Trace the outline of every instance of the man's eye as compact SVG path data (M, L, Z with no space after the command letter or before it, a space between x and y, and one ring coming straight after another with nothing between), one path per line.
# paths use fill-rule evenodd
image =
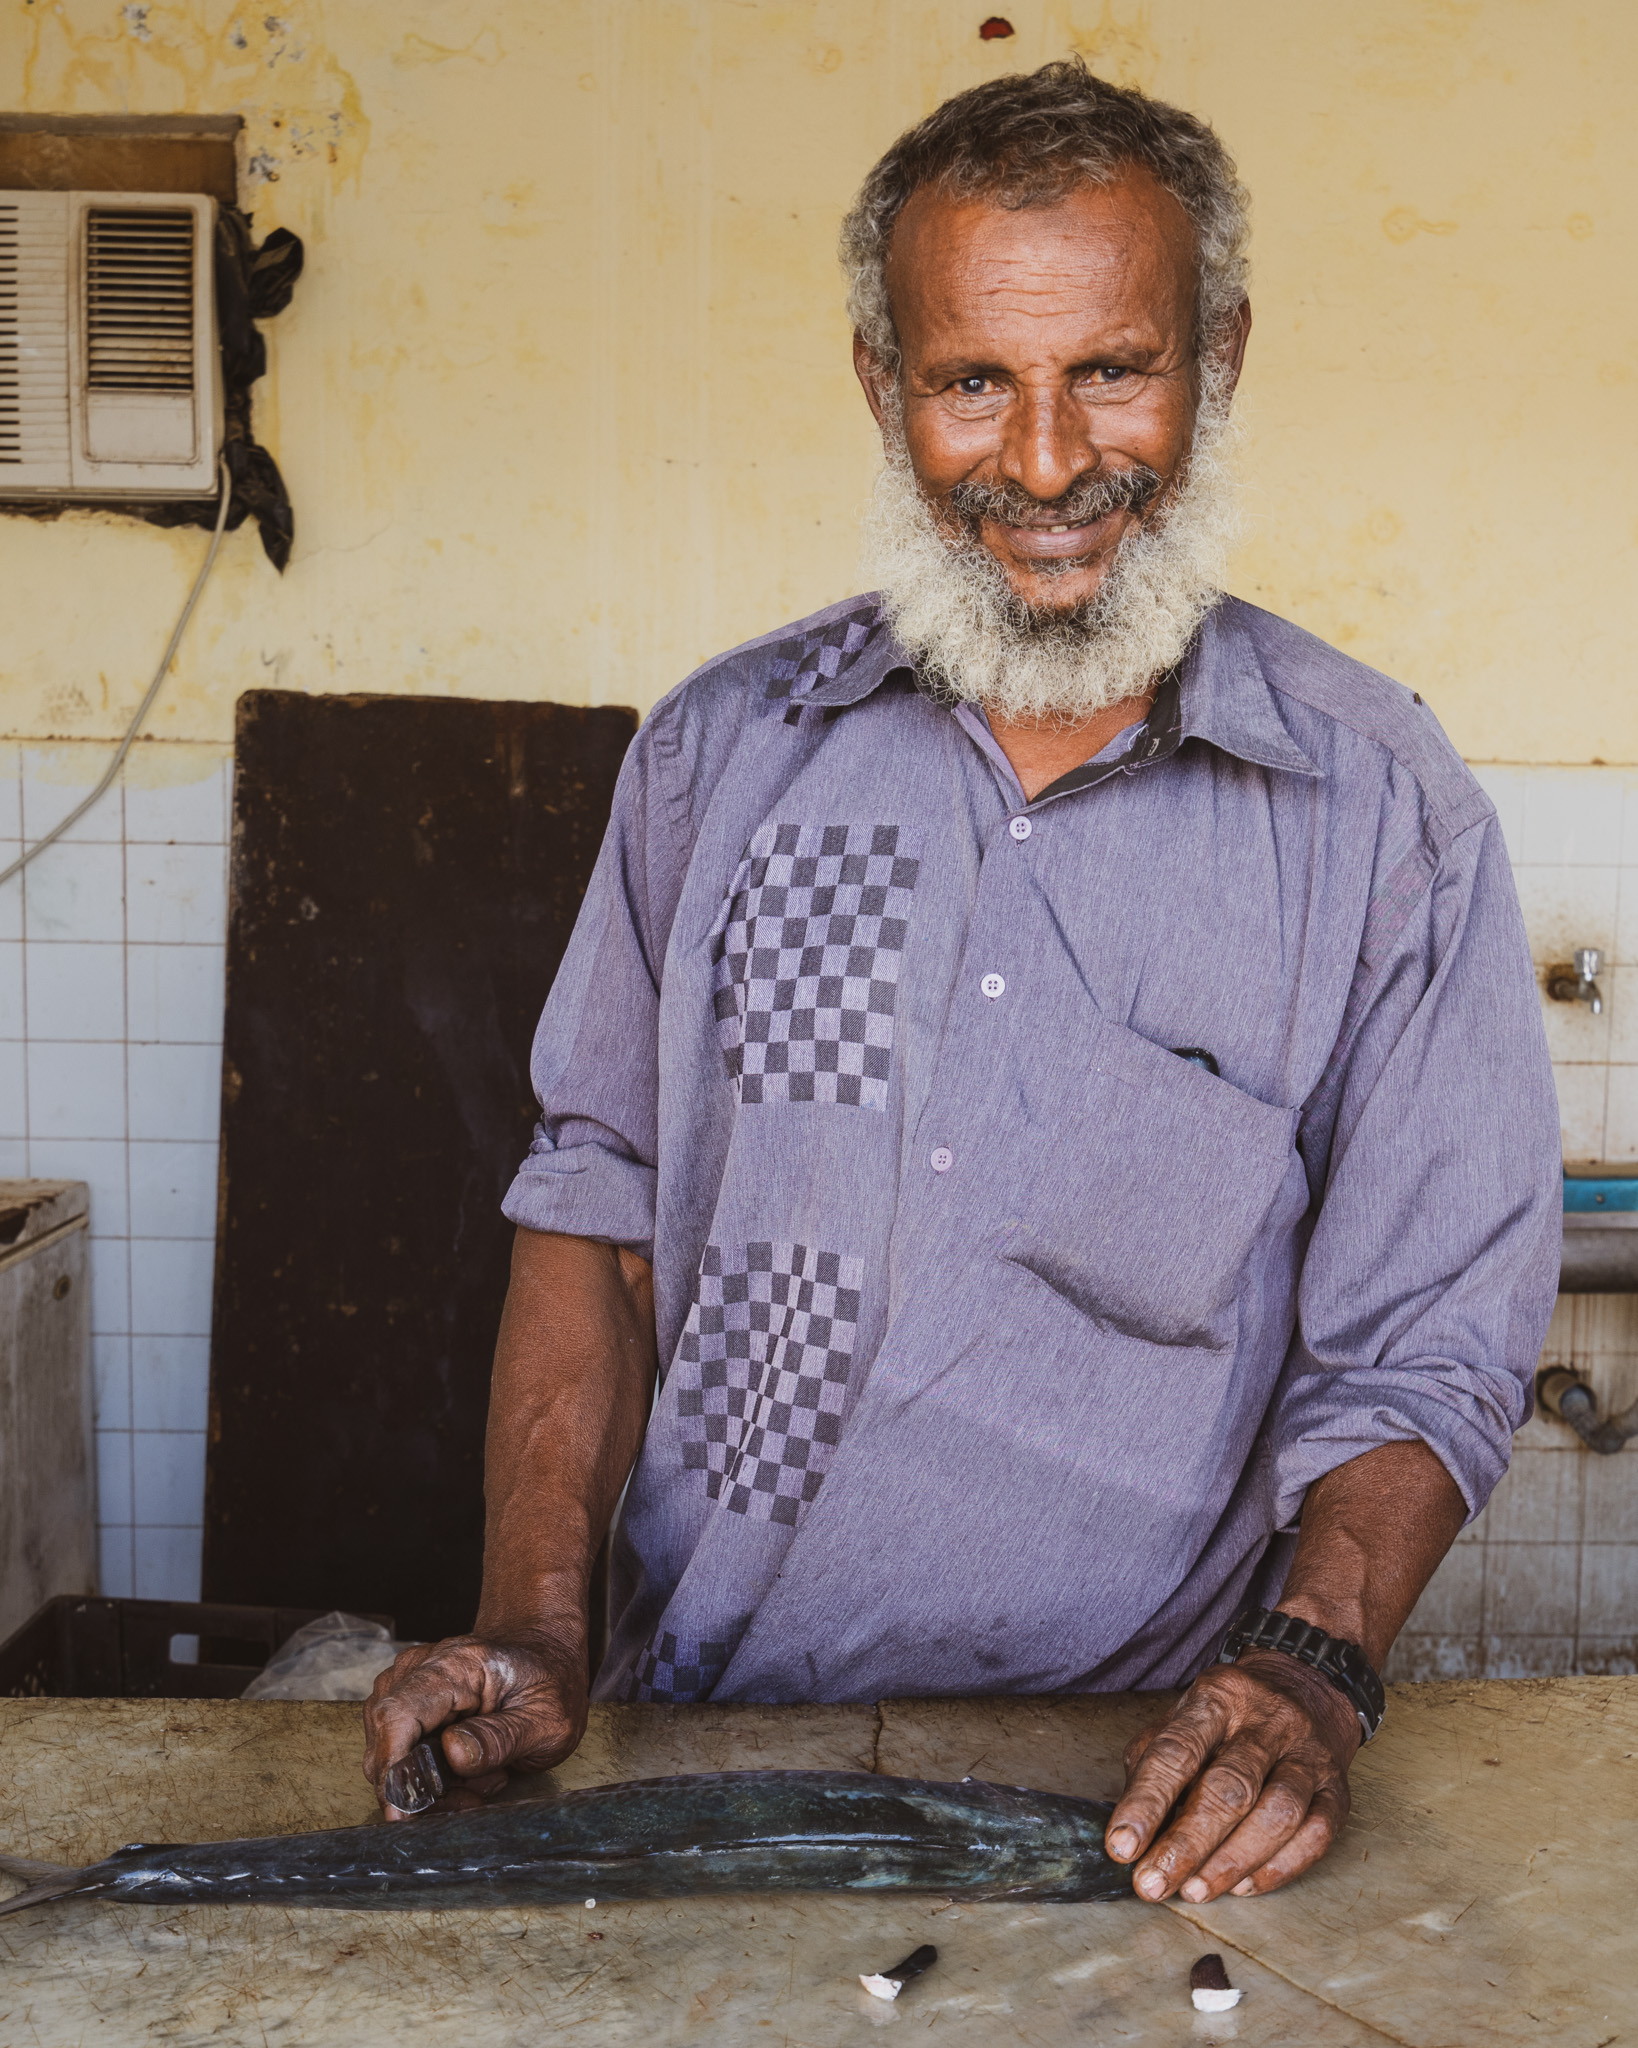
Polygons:
M971 376L957 380L955 389L963 395L980 396L988 389L988 379L982 376Z
M1093 381L1106 385L1126 380L1131 374L1129 369L1121 366L1101 365L1091 373Z

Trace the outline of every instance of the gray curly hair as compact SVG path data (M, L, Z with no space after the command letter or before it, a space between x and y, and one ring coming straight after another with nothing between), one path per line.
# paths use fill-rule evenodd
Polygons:
M933 184L956 197L984 196L1012 209L1050 203L1081 182L1106 184L1132 163L1144 166L1183 207L1195 229L1198 267L1195 349L1203 357L1226 328L1246 295L1249 199L1228 153L1210 126L1184 110L1096 78L1077 56L994 80L955 95L899 139L870 171L841 228L841 259L849 281L848 310L883 379L896 380L902 364L886 284L886 265L896 221L914 191Z

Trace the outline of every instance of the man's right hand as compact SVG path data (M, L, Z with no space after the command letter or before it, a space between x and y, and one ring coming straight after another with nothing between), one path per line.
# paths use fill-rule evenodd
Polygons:
M549 1769L576 1748L586 1726L588 1678L585 1642L533 1633L527 1639L497 1640L466 1636L406 1649L377 1679L365 1710L366 1745L364 1771L380 1799L385 1773L421 1741L442 1734L441 1751L460 1783L439 1804L445 1808L472 1807L501 1789L510 1769L538 1771ZM381 1799L387 1819L407 1817Z
M652 1268L640 1255L617 1245L519 1228L496 1351L485 1456L485 1539L482 1592L473 1634L407 1650L377 1679L366 1709L365 1774L380 1796L386 1772L423 1740L437 1741L458 1783L440 1804L469 1807L502 1788L508 1769L542 1771L561 1761L579 1743L587 1721L589 1592L594 1560L641 1445L656 1371ZM382 1801L388 1819L405 1817Z

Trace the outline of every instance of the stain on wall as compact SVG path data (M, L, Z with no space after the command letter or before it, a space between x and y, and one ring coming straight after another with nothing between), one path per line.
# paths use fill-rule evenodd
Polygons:
M282 585L249 535L233 536L151 729L158 738L227 741L236 697L254 685L648 704L704 656L856 586L856 516L873 474L872 436L851 375L833 251L839 213L875 152L949 90L1077 48L1107 74L1183 101L1218 123L1255 194L1255 330L1243 396L1252 523L1234 586L1423 690L1470 759L1523 762L1638 762L1638 709L1624 671L1634 625L1638 492L1629 463L1638 399L1633 129L1628 114L1638 20L1609 0L1566 11L1537 0L1382 0L1366 10L1294 9L1282 0L1031 0L1008 9L1015 36L980 40L981 9L942 0L504 0L466 10L419 0L262 0L0 0L0 110L243 113L242 191L260 232L287 225L307 240L310 267L292 311L272 326L257 426L290 481L299 519L296 556ZM0 516L0 735L105 740L117 735L179 605L205 539L79 513L49 526Z

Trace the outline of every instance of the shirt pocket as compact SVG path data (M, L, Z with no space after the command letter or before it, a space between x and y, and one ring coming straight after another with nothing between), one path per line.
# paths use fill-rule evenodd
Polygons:
M1019 1191L1001 1249L1003 1257L1026 1268L1094 1321L1146 1341L1220 1349L1234 1344L1237 1326L1236 1297L1254 1246L1293 1162L1298 1111L1267 1104L1123 1026L1098 1018L1081 1058L1020 1075L1023 1115L1016 1128L1029 1150L1017 1163Z

